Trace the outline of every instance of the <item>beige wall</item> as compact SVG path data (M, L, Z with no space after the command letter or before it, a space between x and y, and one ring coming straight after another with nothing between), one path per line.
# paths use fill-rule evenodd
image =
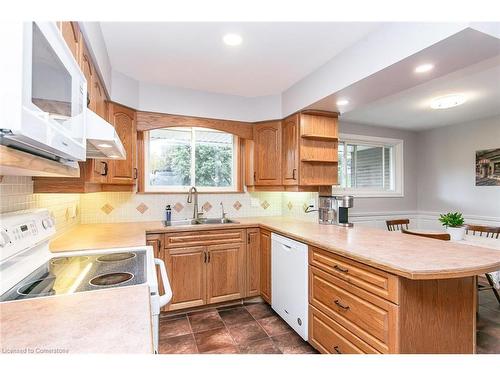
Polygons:
M500 148L500 116L472 122L432 129L418 134L418 207L420 211L429 212L462 211L465 215L491 217L500 222L500 186L475 186L475 151L494 148Z

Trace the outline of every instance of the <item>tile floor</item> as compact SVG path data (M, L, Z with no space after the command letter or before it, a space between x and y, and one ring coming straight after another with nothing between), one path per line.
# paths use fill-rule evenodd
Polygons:
M311 354L317 352L299 336L265 303L253 303L248 305L213 309L170 317L161 317L160 322L160 331L159 350L160 354L232 353L251 354ZM500 354L500 306L491 291L481 291L479 295L479 311L477 325L477 354Z
M500 305L491 290L487 290L479 292L479 310L477 324L477 337L476 335L477 351L478 354L500 354Z
M203 353L212 354L216 353L229 354L237 353L244 354L312 354L317 352L299 336L265 303L253 303L244 305L207 310L171 317L160 317L160 329L159 350L160 354L190 354Z

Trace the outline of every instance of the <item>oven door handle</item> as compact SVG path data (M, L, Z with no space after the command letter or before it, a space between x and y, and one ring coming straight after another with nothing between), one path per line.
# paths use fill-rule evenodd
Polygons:
M169 303L172 297L172 293L165 265L162 259L154 258L154 261L155 265L159 266L164 290L165 292L164 294L159 296L159 301L160 307L162 307Z

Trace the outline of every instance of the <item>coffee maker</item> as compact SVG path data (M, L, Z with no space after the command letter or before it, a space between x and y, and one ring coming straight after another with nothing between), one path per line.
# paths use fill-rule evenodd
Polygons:
M331 224L348 227L352 227L353 223L349 223L348 216L348 210L353 207L354 196L345 195L343 196L319 196L319 202L318 215L320 224Z

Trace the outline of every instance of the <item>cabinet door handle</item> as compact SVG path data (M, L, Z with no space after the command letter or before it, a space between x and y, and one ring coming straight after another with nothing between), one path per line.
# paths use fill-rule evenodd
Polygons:
M338 299L336 300L334 300L334 304L346 311L351 307L343 305Z
M138 169L136 168L134 168L134 179L137 179L138 177Z
M334 269L344 273L348 273L348 269L347 268L343 268L337 265L334 265L333 269L334 267Z
M250 233L247 233L247 244L250 244Z
M204 263L207 263L207 252L204 252Z
M295 180L296 180L296 173L297 169L294 168L292 172L292 179Z
M342 353L339 348L339 346L334 346L333 348L336 353L338 354L342 354Z
M211 254L209 250L208 253L208 261L206 262L210 263L211 258Z
M254 182L256 182L256 172L254 172L253 175Z
M106 176L108 173L108 163L106 162L101 162L103 165L104 169L101 173L102 176Z

